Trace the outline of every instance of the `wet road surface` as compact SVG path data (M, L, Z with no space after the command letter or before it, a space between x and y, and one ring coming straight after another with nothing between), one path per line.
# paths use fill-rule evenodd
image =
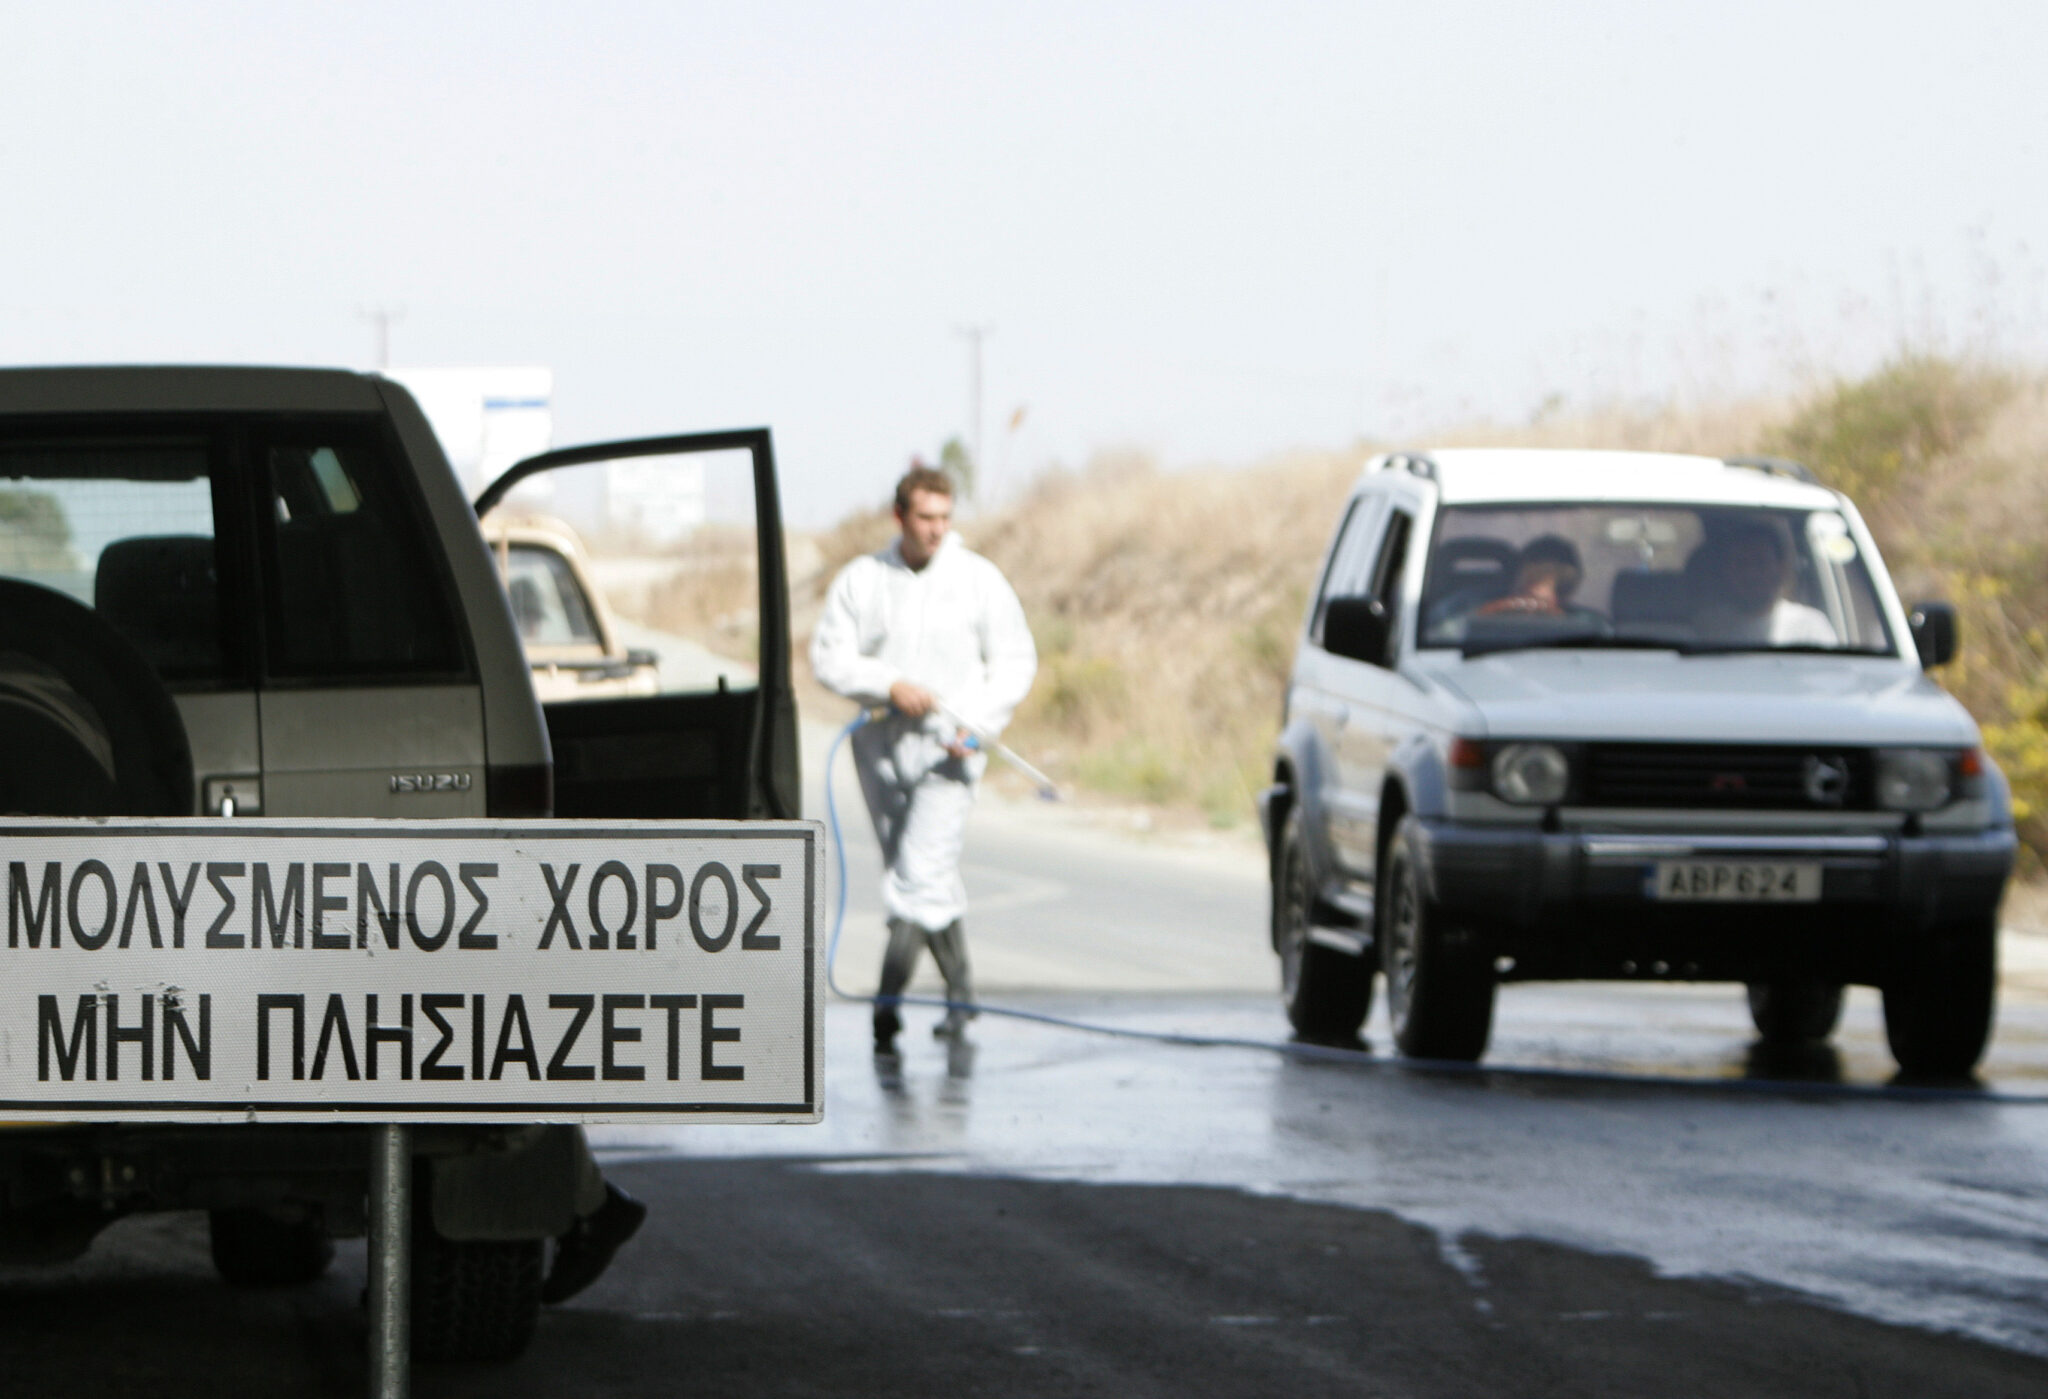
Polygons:
M828 1014L829 1120L816 1128L602 1129L608 1173L653 1206L648 1226L591 1291L545 1314L531 1354L508 1368L421 1367L414 1392L428 1395L1355 1394L2041 1395L2048 1386L2048 1115L2016 1072L1995 1095L1922 1096L1742 1079L1742 1038L1725 1003L1721 1046L1654 1080L1538 1072L1433 1073L1378 1062L1306 1063L1245 1048L1190 1049L985 1017L966 1051L930 1039L919 1011L897 1060L866 1054L863 1008L837 1005ZM70 1269L0 1271L0 1369L12 1394L362 1393L362 1246L346 1246L331 1276L309 1288L235 1293L213 1280L201 1218L126 1220ZM1066 994L1031 997L1031 1009L1150 1028L1251 1030L1274 1015L1264 997ZM1667 992L1704 1048L1715 1010ZM1609 1034L1631 1039L1624 1005ZM1574 1039L1553 1025L1532 1040Z
M1978 1090L1894 1090L1875 995L1854 991L1835 1048L1786 1064L1760 1061L1736 987L1536 985L1504 989L1486 1068L1442 1073L1367 1056L1323 1063L1247 1047L1192 1048L986 1016L963 1051L930 1039L931 1010L913 1010L900 1059L870 1055L865 1006L839 1001L827 1010L828 1120L817 1127L597 1129L608 1171L654 1207L647 1228L591 1291L546 1315L531 1355L501 1370L422 1369L417 1394L1649 1394L2040 1394L2048 1391L2048 999L2010 995ZM1243 842L1134 843L1035 808L986 803L970 843L971 935L986 999L1032 1013L1136 1030L1262 1042L1282 1038L1257 857ZM68 1269L0 1271L0 1370L10 1394L359 1394L363 1389L362 1246L346 1244L331 1276L307 1289L238 1294L215 1282L199 1217L125 1220ZM844 984L865 987L880 947L865 824L855 812Z

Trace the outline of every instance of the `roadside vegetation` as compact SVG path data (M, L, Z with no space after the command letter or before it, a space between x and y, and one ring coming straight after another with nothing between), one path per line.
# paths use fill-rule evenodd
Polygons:
M1245 468L1164 472L1140 451L1104 452L1079 471L1049 471L1021 498L995 511L961 511L960 533L1003 568L1021 595L1041 652L1041 674L1009 737L1058 778L1103 801L1137 804L1227 827L1251 822L1253 794L1265 783L1282 694L1314 572L1349 485L1376 444L1342 452L1292 454ZM1984 724L1987 744L2012 781L2029 872L2048 870L2048 376L1939 356L1910 356L1800 397L1700 409L1544 415L1531 425L1482 425L1432 436L1435 445L1578 446L1793 456L1851 495L1869 520L1905 600L1948 599L1960 611L1961 658L1939 675ZM840 713L809 681L802 650L833 574L852 556L886 545L895 530L881 505L798 542L793 592L805 713ZM702 578L632 611L707 640L747 606L752 576L735 565L711 598Z

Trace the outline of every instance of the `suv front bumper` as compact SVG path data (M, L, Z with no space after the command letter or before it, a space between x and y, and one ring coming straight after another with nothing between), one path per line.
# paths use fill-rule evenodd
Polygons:
M1937 929L1994 917L2013 863L2017 841L2010 829L1958 834L1767 834L1571 831L1479 826L1436 820L1420 822L1418 873L1446 925L1502 958L1505 979L1633 976L1750 981L1797 974L1878 985L1886 978L1901 951ZM1651 896L1651 877L1660 862L1676 860L1818 865L1821 876L1819 899L1800 902L1666 902Z

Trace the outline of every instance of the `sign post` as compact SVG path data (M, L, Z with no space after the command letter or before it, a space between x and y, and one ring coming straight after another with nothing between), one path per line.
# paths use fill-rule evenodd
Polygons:
M407 1399L409 1388L412 1179L409 1126L388 1123L376 1129L372 1141L368 1198L370 1212L368 1245L369 1343L372 1399Z

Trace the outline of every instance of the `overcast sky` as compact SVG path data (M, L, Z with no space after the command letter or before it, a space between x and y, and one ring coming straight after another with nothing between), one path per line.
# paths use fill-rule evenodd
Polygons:
M1902 343L2048 359L2047 5L2015 4L1201 4L543 4L11 3L0 10L0 362L215 361L374 365L369 308L391 308L393 363L552 366L558 441L763 423L776 429L792 517L813 525L880 498L907 458L968 429L968 325L985 325L986 472L998 492L1045 464L1135 444L1174 466L1398 436L1477 416L1524 419L1542 402L1714 398L1865 367Z

